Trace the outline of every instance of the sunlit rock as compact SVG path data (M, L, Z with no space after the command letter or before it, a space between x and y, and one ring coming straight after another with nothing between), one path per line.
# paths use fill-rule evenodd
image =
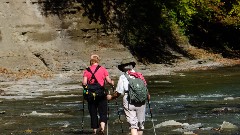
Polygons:
M190 131L189 132L185 132L182 134L187 135L198 135L194 133L195 132Z
M155 125L155 128L158 128L166 126L179 126L190 125L187 123L183 123L177 122L173 120L168 120L170 121L166 121L159 124Z
M234 97L227 97L225 98L223 99L225 100L234 100Z
M185 124L182 125L182 127L174 130L173 131L183 132L184 134L187 133L194 133L191 131L194 131L202 128L204 126L200 123L192 124L190 125L185 123Z
M23 116L31 116L46 117L50 117L48 116L55 117L71 117L71 115L67 115L63 113L45 113L47 112L43 113L40 113L36 111L32 111L31 113L27 114L24 113L20 115Z
M222 125L220 127L221 130L228 129L237 129L239 128L235 125L229 122L224 121Z

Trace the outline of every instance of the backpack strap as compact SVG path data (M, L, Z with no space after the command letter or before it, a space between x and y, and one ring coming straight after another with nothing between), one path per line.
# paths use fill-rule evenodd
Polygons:
M129 74L125 73L124 74L128 81L129 83L129 79L131 79ZM131 85L128 86L131 87Z
M128 81L129 77L130 78L128 74L126 73L124 73L124 74Z
M91 82L92 79L94 79L95 83L99 83L98 82L94 74L96 73L101 66L99 65L98 65L93 73L89 67L85 69L88 71L92 74L91 78L88 82L88 83Z
M125 73L124 74L128 81L129 82L130 77L129 74ZM128 95L130 92L130 87L132 87L128 84ZM128 108L129 110L129 105L131 102L129 99L128 104Z
M132 89L132 86L130 84L130 79L131 79L129 74L125 73L124 74L128 81L129 82L128 87L128 92L130 92L130 86Z

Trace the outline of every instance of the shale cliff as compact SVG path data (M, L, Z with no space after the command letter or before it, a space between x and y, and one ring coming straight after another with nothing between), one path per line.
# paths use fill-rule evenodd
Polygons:
M26 70L59 72L70 71L80 71L86 67L89 63L89 57L92 53L96 53L100 55L102 59L101 64L105 65L108 68L116 68L116 65L125 57L132 57L128 50L119 43L115 34L111 32L105 33L101 29L97 24L89 24L89 20L78 13L71 13L60 19L57 15L44 16L38 0L1 0L0 5L0 69L15 72Z

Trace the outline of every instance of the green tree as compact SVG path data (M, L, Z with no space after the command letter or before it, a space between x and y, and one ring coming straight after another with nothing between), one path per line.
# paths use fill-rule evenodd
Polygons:
M240 39L236 36L240 34L239 25L240 27L239 9L240 5L238 1L234 0L196 0L192 1L188 0L184 2L181 0L180 4L176 7L180 8L175 8L174 12L178 15L176 21L181 27L185 33L189 38L191 44L199 47L212 50L213 52L222 53L226 57L239 57L239 53L240 45L239 47Z
M180 42L180 40L185 39L186 43L189 41L191 45L203 48L206 48L215 52L223 53L223 56L230 57L239 57L240 39L236 36L240 35L239 25L240 27L240 4L238 0L147 0L74 0L47 0L43 6L43 10L46 16L49 13L56 14L60 16L67 12L69 7L73 7L80 4L78 8L83 9L83 15L88 17L90 19L90 23L93 22L101 24L103 29L118 32L118 36L121 43L127 47L137 59L143 62L160 63L171 63L181 55L192 58L184 48L184 42Z

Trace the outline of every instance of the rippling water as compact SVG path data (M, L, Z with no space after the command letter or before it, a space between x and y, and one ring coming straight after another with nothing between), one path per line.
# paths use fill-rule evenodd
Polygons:
M239 130L224 131L210 130L219 128L224 121L229 122L239 127L240 125L240 80L240 67L230 67L228 68L221 68L216 70L185 72L177 73L177 75L169 76L161 76L147 77L148 85L151 95L150 107L152 108L153 117L151 118L149 108L147 108L146 115L146 126L145 135L153 135L154 133L153 125L158 126L160 123L171 120L182 123L187 123L192 125L201 123L201 129L196 129L192 132L199 134L238 134ZM82 104L81 90L76 89L65 92L45 93L43 97L34 99L29 99L17 101L11 100L4 100L0 105L0 114L1 118L0 129L0 134L26 134L59 135L90 134L90 118L87 109L87 104ZM109 101L109 115L108 134L111 135L124 135L128 134L129 130L122 111L121 98L116 101ZM165 127L155 128L157 135L170 134L184 134L180 131L175 131L180 128L175 126L176 127ZM119 124L119 118L118 111L121 114L120 117L124 124ZM54 96L56 95L66 95L62 97Z
M158 123L169 120L173 120L184 123L194 124L198 123L202 123L203 128L215 128L219 127L225 121L229 122L238 126L240 125L239 109L240 105L239 103L240 91L240 67L232 67L230 68L223 68L215 70L203 71L199 71L180 73L174 76L162 76L150 78L150 87L152 94L157 95L152 98L152 104L155 109L153 110ZM206 133L213 134L213 130L209 131L197 131L200 133Z

